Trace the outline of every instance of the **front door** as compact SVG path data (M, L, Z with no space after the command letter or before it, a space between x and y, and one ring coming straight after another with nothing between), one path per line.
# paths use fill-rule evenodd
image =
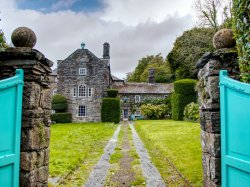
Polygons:
M128 118L128 109L123 109L123 120L127 120Z

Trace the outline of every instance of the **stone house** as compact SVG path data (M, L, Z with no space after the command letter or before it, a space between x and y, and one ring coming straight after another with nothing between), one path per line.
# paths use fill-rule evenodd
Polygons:
M111 75L110 64L110 45L107 43L103 43L103 58L98 58L90 51L82 46L82 48L75 51L64 60L59 60L57 70L51 74L52 78L57 86L53 86L53 91L63 95L68 99L68 112L72 113L72 118L73 122L96 122L101 121L101 104L102 98L106 96L106 89L115 88L119 90L119 97L121 98L122 118L127 118L133 113L132 108L136 108L135 112L140 113L138 107L140 102L147 98L163 98L170 94L172 90L172 84L164 84L154 83L154 72L152 69L149 73L149 83L129 83L116 77Z

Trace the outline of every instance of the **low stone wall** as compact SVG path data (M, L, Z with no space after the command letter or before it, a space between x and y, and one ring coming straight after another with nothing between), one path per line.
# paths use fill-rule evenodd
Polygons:
M209 187L220 186L221 182L221 160L220 131L220 104L219 81L219 70L227 70L230 77L238 80L239 74L239 69L237 61L237 53L235 48L231 48L229 49L225 48L223 49L219 49L212 53L206 53L198 62L196 67L200 69L198 73L199 82L198 85L198 92L200 107L200 115L201 133L202 155L202 159L204 182L204 186Z

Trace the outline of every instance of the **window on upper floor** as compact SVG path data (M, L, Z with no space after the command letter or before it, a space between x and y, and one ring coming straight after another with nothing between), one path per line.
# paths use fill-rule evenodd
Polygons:
M79 68L79 75L87 75L87 71L86 68Z
M140 101L140 95L135 95L135 103L139 103Z
M81 84L78 88L78 97L86 97L86 86L82 85Z
M80 105L78 108L78 116L82 117L86 117L87 116L86 107L85 105Z

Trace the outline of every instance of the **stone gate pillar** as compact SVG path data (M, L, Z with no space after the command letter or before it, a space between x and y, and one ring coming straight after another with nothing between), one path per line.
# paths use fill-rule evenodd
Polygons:
M198 87L197 85L200 107L200 116L201 134L202 154L203 176L204 187L215 187L220 186L221 182L221 159L220 130L220 104L219 81L219 70L227 70L230 77L235 79L239 79L239 67L237 61L237 52L235 48L233 48L235 45L234 39L233 41L232 36L231 30L227 31L220 30L216 33L214 37L214 47L218 49L212 53L205 53L202 58L198 61L196 66L199 70L198 76L199 80ZM225 38L225 32L226 32L226 37L230 36L229 38Z
M19 68L24 70L24 82L23 99L22 116L21 139L20 171L20 186L25 187L48 186L48 175L49 153L50 129L51 97L51 91L49 87L49 74L52 72L50 67L54 64L49 60L40 52L32 48L36 42L36 37L33 31L24 27L20 27L13 32L12 37L12 41L16 48L10 48L3 52L0 52L0 79L6 78L14 75L15 69Z

